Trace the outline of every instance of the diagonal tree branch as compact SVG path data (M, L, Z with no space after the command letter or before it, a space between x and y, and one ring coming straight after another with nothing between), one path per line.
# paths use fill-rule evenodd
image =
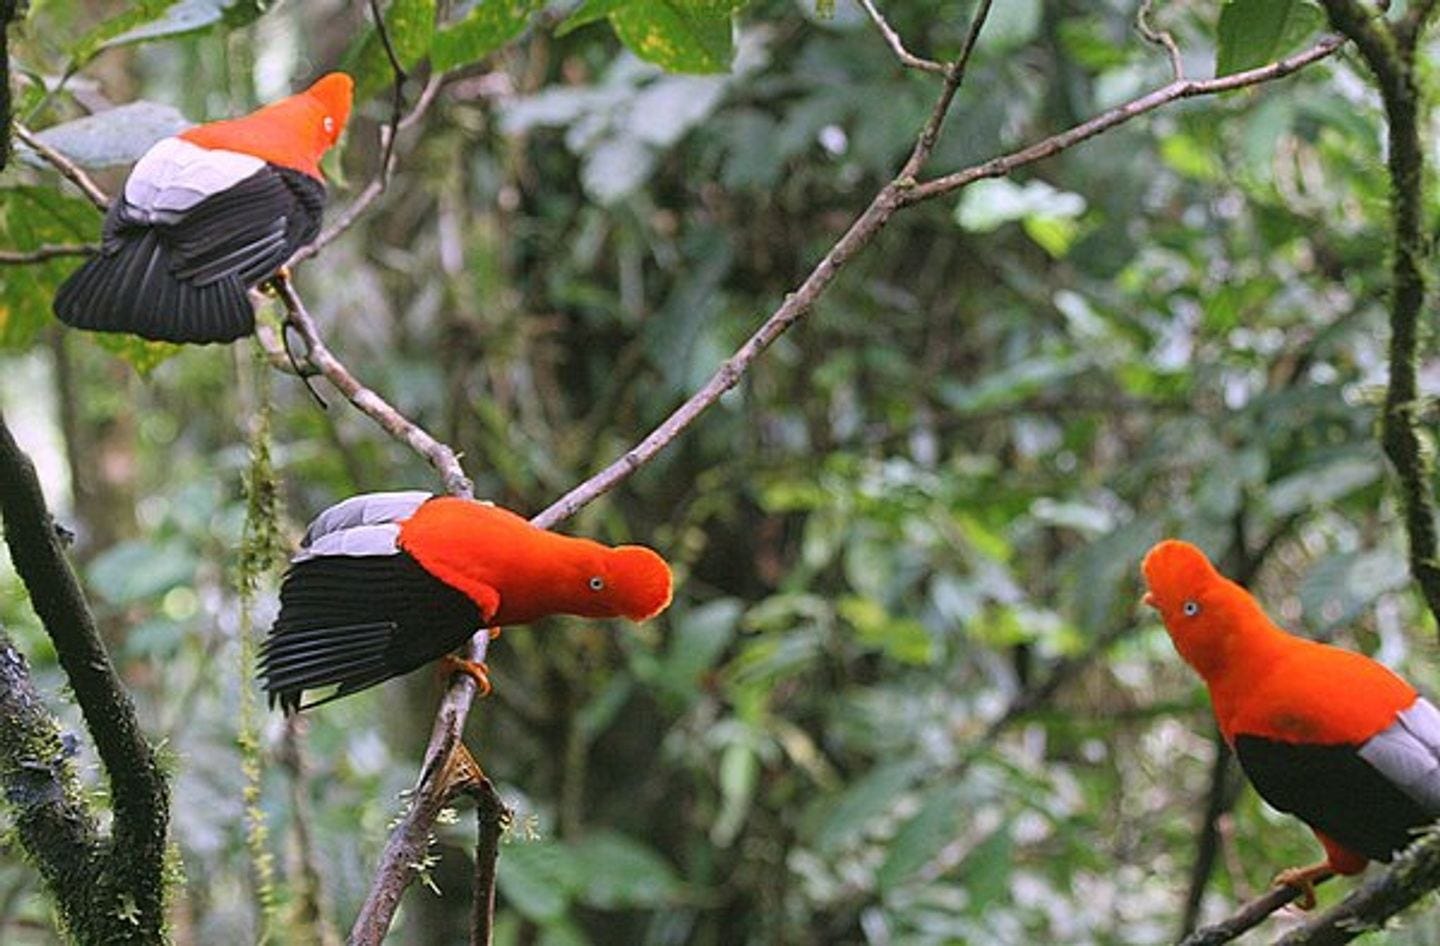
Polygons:
M1197 930L1180 940L1177 946L1219 946L1234 940L1263 922L1276 912L1300 897L1302 892L1297 888L1289 886L1275 886L1260 896L1242 905L1235 913L1223 920ZM1334 875L1322 875L1313 881L1317 886L1331 880Z
M82 801L83 791L57 720L47 710L31 678L27 664L6 633L0 627L0 790L3 794L6 811L19 842L53 895L69 926L80 911L74 901L77 893L87 897L94 880L93 863L101 847L98 826L92 813Z
M103 212L109 209L110 199L87 173L67 157L43 142L26 127L16 122L13 126L15 136L32 149L42 158L54 167L65 177L78 187L84 195L95 207Z
M169 809L168 787L153 750L141 730L133 706L104 647L78 581L63 550L61 538L50 515L36 471L0 415L0 508L12 561L30 596L31 604L51 638L108 777L114 821L110 857L123 859L125 869L112 872L110 889L92 891L92 897L101 900L111 894L127 898L127 912L139 918L134 928L137 939L127 936L115 942L147 941L141 933L164 929L165 871Z
M1400 855L1387 870L1364 883L1334 906L1312 917L1277 940L1275 946L1334 946L1348 942L1368 932L1382 928L1385 922L1440 886L1440 833L1432 830Z
M933 150L945 114L963 76L963 71L989 3L978 12L966 48L901 173L881 190L803 281L699 390L621 457L566 493L533 520L548 529L630 477L662 451L739 381L747 369L780 335L806 316L850 259L871 242L898 209L952 193L980 179L1007 175L1016 169L1054 155L1121 124L1178 99L1228 91L1279 79L1331 54L1344 43L1340 37L1328 37L1307 50L1271 64L1215 80L1187 80L1172 83L1025 148L954 173L916 184L916 177Z
M25 251L0 250L0 265L26 265L62 257L94 255L99 249L98 244L44 244L31 250Z
M455 452L405 416L379 395L361 383L329 349L288 275L282 271L271 282L287 311L289 322L300 335L307 347L306 359L358 409L374 420L382 429L423 457L434 466L450 494L469 498L473 497L473 485L462 469Z

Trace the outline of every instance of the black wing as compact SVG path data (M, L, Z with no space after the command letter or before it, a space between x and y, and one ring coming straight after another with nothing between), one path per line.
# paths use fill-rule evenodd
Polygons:
M247 290L272 275L295 251L318 235L324 199L324 185L303 173L267 165L254 174L160 223L118 197L105 218L101 252L79 268L62 286L54 302L56 315L76 328L128 333L155 340L196 343L228 342L254 331L253 311Z
M1374 860L1386 861L1414 840L1416 831L1434 820L1419 804L1361 756L1358 746L1293 744L1251 735L1238 735L1235 740L1235 750L1241 766L1263 799L1276 809L1293 814L1347 848Z
M358 691L414 669L456 649L483 625L480 610L469 597L429 574L406 552L389 555L323 556L301 560L290 567L281 586L281 611L261 651L259 674L273 706L277 701L288 713ZM301 707L302 691L337 685L339 689L332 695Z

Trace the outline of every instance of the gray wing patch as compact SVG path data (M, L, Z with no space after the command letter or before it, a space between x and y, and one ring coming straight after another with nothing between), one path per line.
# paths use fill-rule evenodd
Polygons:
M227 189L258 172L266 166L266 162L252 155L217 149L207 149L176 137L159 141L140 158L127 179L123 193L131 217L144 224L171 223L207 198Z
M413 490L371 493L354 496L328 508L313 520L301 542L302 554L313 549L318 541L331 534L360 527L397 523L409 518L426 501L433 497L430 492ZM387 552L359 552L341 553L313 551L309 557L322 554L392 554L395 550L392 539L392 548Z
M350 557L395 555L399 550L398 541L401 526L393 523L380 524L358 526L325 534L302 548L292 559L293 564L320 557L346 556Z
M1432 815L1440 815L1440 710L1421 696L1410 707L1398 714L1394 723L1365 742L1359 749L1359 755Z

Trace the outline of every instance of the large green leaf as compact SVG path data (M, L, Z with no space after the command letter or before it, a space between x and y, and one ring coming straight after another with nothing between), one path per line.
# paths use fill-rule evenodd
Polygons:
M435 33L436 0L394 0L382 13L389 39L402 68L408 71L429 53ZM356 100L364 100L394 82L393 70L378 31L372 27L344 58L343 68L356 79Z
M577 882L574 863L562 845L547 841L508 844L502 848L499 868L496 874L499 891L509 905L532 921L542 924L553 923L565 916Z
M40 140L83 167L90 168L109 167L133 163L158 140L179 133L192 124L175 107L165 104L140 100L78 119L48 127L36 135Z
M223 22L232 27L243 25L259 17L270 4L269 0L180 0L166 8L160 16L141 23L102 42L105 48L183 35L207 29Z
M625 6L609 14L612 26L623 43L638 56L671 72L696 73L722 72L728 70L734 53L732 4L727 3L705 4L688 4L673 0L651 0L645 3Z
M431 46L431 61L435 69L447 70L477 61L499 48L522 32L528 24L532 14L545 7L545 0L481 0L464 17L457 21L442 26L435 32Z
M557 31L557 35L562 36L582 26L604 19L622 8L639 5L642 0L586 0L578 8L569 15Z
M597 832L572 845L570 854L577 876L581 878L580 898L588 905L602 909L612 909L659 906L674 900L681 891L681 884L672 867L649 847L616 832Z
M67 196L52 187L15 187L0 189L0 245L7 249L25 251L47 244L85 243L98 237L100 219L94 208L85 201ZM0 278L4 291L0 295L0 348L16 348L28 346L38 331L50 321L51 302L58 284L77 266L79 257L67 257L31 265L5 267Z
M956 785L945 783L930 789L918 812L903 825L888 845L886 856L876 875L877 882L882 889L892 888L906 880L917 870L932 860L941 849L953 841L958 830L961 812L960 794Z
M1324 14L1307 0L1229 0L1222 8L1217 33L1217 76L1224 76L1259 66L1277 59L1297 46L1324 23Z

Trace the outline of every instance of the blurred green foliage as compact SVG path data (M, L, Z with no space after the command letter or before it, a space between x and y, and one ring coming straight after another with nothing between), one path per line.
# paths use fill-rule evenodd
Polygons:
M1215 747L1203 694L1153 618L1136 610L1138 557L1164 534L1195 539L1252 584L1283 624L1369 651L1433 686L1434 632L1410 593L1374 426L1384 378L1385 204L1381 120L1363 73L1339 57L1272 86L1177 104L1016 174L898 214L799 326L656 462L564 526L571 532L656 546L675 564L680 585L671 611L643 627L558 621L507 632L491 651L497 694L476 709L468 741L520 816L499 861L501 944L1155 943L1177 932ZM638 440L699 384L798 283L907 154L939 88L934 77L902 70L857 4L808 0L441 4L397 0L383 5L401 61L457 69L424 121L401 142L399 170L380 203L298 276L331 345L365 382L461 451L480 495L531 513ZM174 826L187 881L175 898L177 943L252 942L259 913L245 841L236 710L254 671L240 665L235 585L252 391L248 347L185 349L139 373L93 338L52 328L48 300L74 260L2 270L0 404L47 474L106 633L151 733L177 754ZM15 32L20 116L52 132L106 105L145 101L199 121L243 111L344 60L360 71L362 99L334 174L333 210L375 174L391 75L365 4L115 4L49 0ZM425 672L308 715L302 760L284 759L278 718L263 733L273 757L261 795L289 908L302 876L295 818L304 817L332 923L347 926L418 763L438 687ZM1167 57L1133 31L1134 3L997 2L930 169L949 172L1048 135L1171 79ZM290 537L324 506L357 491L434 485L429 468L339 401L320 412L296 381L275 377L272 427ZM1242 69L1293 50L1319 27L1308 3L1156 4L1151 26L1172 32L1192 74ZM1314 853L1306 831L1243 795L1205 906L1210 916ZM8 250L94 239L100 216L24 155L0 180L0 240ZM394 942L459 942L466 925L473 828L467 813L440 831L426 879L406 896ZM974 3L895 1L882 7L914 53L941 60L959 52ZM55 943L36 882L13 847L0 847L0 940ZM11 572L0 572L0 612L73 730L59 670ZM112 121L102 138L135 150L166 131ZM1375 942L1420 942L1434 924L1423 918ZM274 575L256 608L262 628L274 611ZM296 920L296 943L334 935ZM124 169L97 171L112 192Z

